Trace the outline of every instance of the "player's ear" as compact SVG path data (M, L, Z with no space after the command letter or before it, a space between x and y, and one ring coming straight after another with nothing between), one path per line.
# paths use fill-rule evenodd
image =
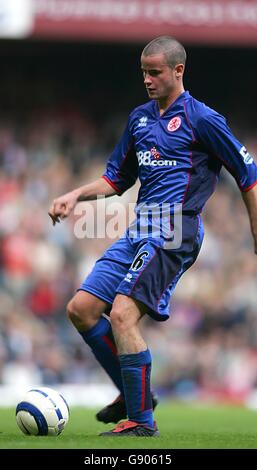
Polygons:
M174 67L175 71L175 75L177 79L178 79L182 78L184 71L184 64L178 64Z

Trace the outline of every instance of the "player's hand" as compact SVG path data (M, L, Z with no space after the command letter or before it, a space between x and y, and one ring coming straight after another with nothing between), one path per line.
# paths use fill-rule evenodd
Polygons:
M48 212L48 214L52 220L53 225L55 226L55 224L68 217L75 206L77 202L78 194L74 191L71 192L66 194L54 200L53 203Z

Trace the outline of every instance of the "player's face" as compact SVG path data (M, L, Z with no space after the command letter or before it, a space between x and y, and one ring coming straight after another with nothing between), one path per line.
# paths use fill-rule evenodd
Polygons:
M172 69L166 62L164 54L156 54L147 56L141 55L141 67L143 72L144 82L149 98L154 99L160 100L168 98L172 94L176 88L178 82L176 78L176 68Z

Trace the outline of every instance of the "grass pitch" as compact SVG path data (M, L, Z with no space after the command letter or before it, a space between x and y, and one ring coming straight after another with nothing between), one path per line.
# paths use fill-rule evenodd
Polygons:
M195 404L179 404L165 402L157 407L155 414L155 418L161 434L160 438L139 438L123 437L115 438L111 437L105 438L98 436L99 432L113 428L113 425L105 425L95 421L95 412L98 410L81 408L71 407L70 420L66 428L59 437L48 437L26 436L21 433L15 421L15 409L0 409L0 449L7 449L144 449L257 449L257 412L238 407L226 406L203 406Z

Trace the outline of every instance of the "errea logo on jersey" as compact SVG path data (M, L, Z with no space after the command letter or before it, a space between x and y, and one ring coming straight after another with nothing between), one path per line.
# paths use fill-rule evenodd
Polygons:
M139 119L138 127L146 127L148 122L148 117L146 116L144 116Z
M143 165L146 166L176 166L177 164L176 160L165 160L153 158L152 152L151 151L147 151L143 152L144 151L139 151L136 153L138 160L139 166Z
M247 164L251 164L253 163L253 159L252 157L244 146L242 146L239 152L243 159L246 165Z

